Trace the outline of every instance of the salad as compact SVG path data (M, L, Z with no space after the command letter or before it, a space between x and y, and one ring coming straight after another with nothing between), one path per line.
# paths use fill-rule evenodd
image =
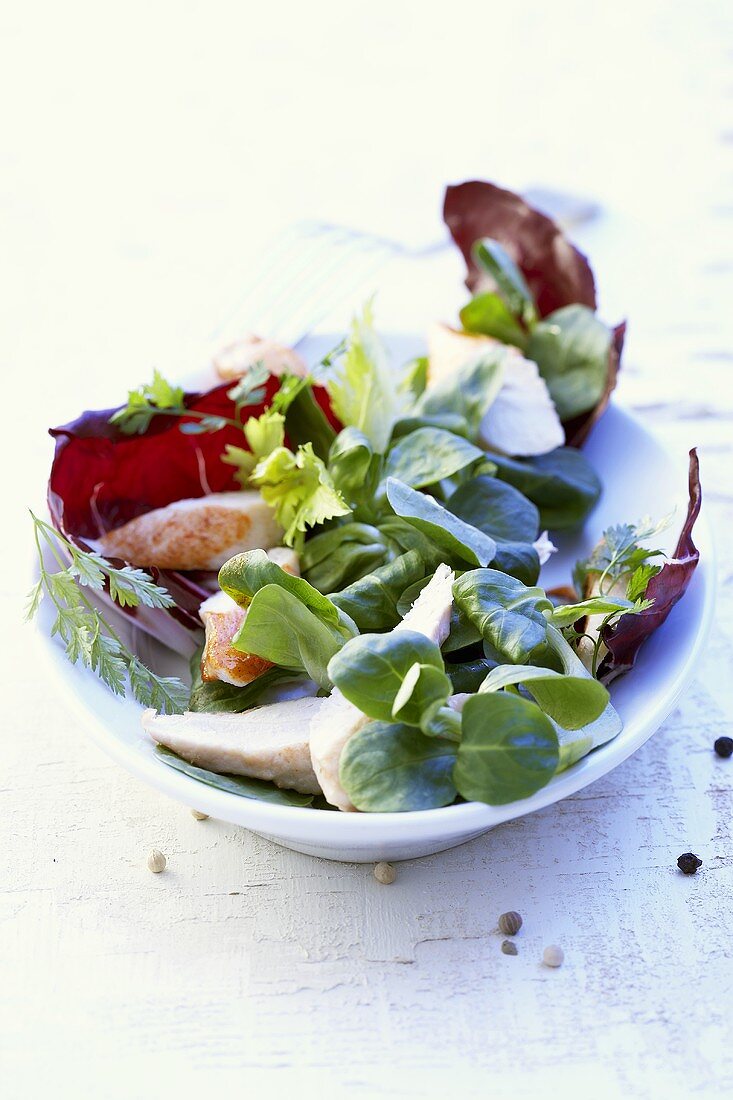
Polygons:
M299 806L366 812L422 810L469 799L498 805L527 797L622 729L607 684L632 667L638 650L683 595L698 561L692 530L701 504L696 451L690 453L689 508L672 555L659 549L663 523L620 516L560 590L544 591L540 568L554 551L553 535L584 523L603 489L580 448L608 403L619 370L625 326L608 327L598 316L590 266L553 222L516 195L487 183L471 182L447 188L444 221L466 260L469 297L456 322L431 327L424 358L394 362L376 329L372 302L360 309L344 339L315 365L263 336L245 338L216 357L217 384L204 393L187 393L157 373L118 409L92 412L50 432L56 444L48 491L50 522L33 515L40 577L30 596L29 617L44 597L54 605L54 627L71 662L88 666L117 694L131 693L145 708L141 721L166 764L238 795ZM191 661L191 683L157 674L125 645L107 611L109 603Z

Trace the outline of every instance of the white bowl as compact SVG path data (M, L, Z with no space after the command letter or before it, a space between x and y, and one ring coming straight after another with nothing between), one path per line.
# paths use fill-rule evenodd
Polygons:
M543 808L587 786L620 764L651 736L674 707L690 679L709 630L714 602L714 553L704 508L693 532L702 557L687 592L666 621L642 649L634 669L611 687L612 700L625 724L619 735L561 774L531 798L498 807L470 802L432 810L402 813L360 814L272 805L214 789L176 771L157 758L152 743L141 733L141 708L135 701L114 697L91 672L69 665L57 640L50 637L51 608L43 605L38 621L41 644L49 660L55 683L94 741L129 771L182 803L215 817L243 826L288 848L333 860L363 862L406 859L436 853L464 843L499 824ZM547 587L568 581L574 560L586 554L605 527L614 522L633 521L648 513L659 518L675 508L674 539L687 507L687 455L670 456L634 416L613 405L595 428L584 451L605 485L602 498L582 532L558 538L560 551L543 570L541 582ZM185 676L185 662L152 641L156 668Z

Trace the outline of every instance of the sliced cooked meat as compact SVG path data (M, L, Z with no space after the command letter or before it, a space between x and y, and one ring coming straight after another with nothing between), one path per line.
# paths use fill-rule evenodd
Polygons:
M323 706L326 700L312 696L260 707L240 714L225 714L189 712L179 715L159 715L153 710L146 710L142 716L142 726L154 741L169 748L196 766L219 773L248 776L274 782L278 787L314 794L321 792L311 762L308 731L310 721Z
M281 542L283 530L276 521L272 510L257 492L235 491L213 494L198 498L181 500L147 513L106 534L99 540L102 553L108 556L118 556L137 566L154 566L173 570L218 569L231 557L246 550L276 546Z
M480 358L482 352L497 351L502 355L503 379L498 394L482 419L479 432L479 441L488 448L511 455L532 455L545 453L564 443L564 432L556 409L536 364L524 358L519 350L503 344L492 337L460 332L442 323L431 327L428 338L430 384L448 379L466 364Z
M250 334L220 350L214 359L212 364L220 378L224 380L233 380L241 377L260 361L270 374L279 376L286 373L304 376L308 371L303 359L292 349L272 340Z
M403 630L413 630L423 634L439 646L447 639L450 629L450 622L453 599L452 589L455 578L454 572L445 564L440 564L433 576L402 620L394 629L398 631Z

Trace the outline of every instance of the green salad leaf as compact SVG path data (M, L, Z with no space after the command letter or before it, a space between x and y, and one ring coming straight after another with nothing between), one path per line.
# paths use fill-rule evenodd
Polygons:
M474 243L472 253L477 266L488 274L496 284L498 292L506 304L512 315L518 318L526 325L531 326L536 320L536 311L533 297L521 270L500 242L491 238L483 238Z
M466 799L501 805L529 797L546 785L555 773L559 760L558 738L552 723L534 703L505 692L473 695L466 702L462 712L462 734L453 775L457 790Z
M522 349L526 347L527 333L499 294L488 292L479 294L469 301L460 311L460 318L464 331L489 336Z
M601 485L599 479L581 452L573 448L562 447L542 455L530 458L514 459L499 455L492 455L497 478L512 485L537 506L541 527L551 530L564 530L577 526L587 517L601 494Z
M323 689L328 689L331 683L327 671L329 661L346 641L342 631L326 623L293 593L276 584L268 584L257 592L251 602L246 618L232 642L234 648L246 653L254 654L280 667L296 672L304 672Z
M352 736L346 744L340 760L340 780L350 799L357 809L368 812L401 812L434 808L450 804L457 794L452 775L456 757L456 743L452 740L439 737L426 737L415 727L401 723L371 722Z
M393 444L387 456L385 471L386 475L395 478L416 489L426 487L451 476L484 458L484 452L462 437L439 428L419 427Z
M543 711L565 729L576 730L596 720L603 712L609 700L608 690L591 676L571 676L550 669L527 665L503 665L491 670L479 689L481 693L498 691L508 686L521 684L533 697Z
M599 402L607 386L612 332L587 306L575 304L563 307L548 315L533 328L526 347L526 355L537 363L540 373L545 380L561 419L567 420L586 412Z
M218 577L220 588L242 607L249 607L257 591L269 585L278 586L295 597L325 624L334 628L346 638L358 633L354 623L326 596L304 579L288 573L268 557L264 550L253 550L235 556L227 561L221 569Z
M280 682L293 679L293 674L286 670L275 667L267 669L246 685L238 686L219 680L204 682L201 677L201 660L202 650L200 647L193 656L190 663L192 683L188 707L190 711L213 713L241 713L259 704L263 694Z
M386 484L386 496L395 514L429 538L434 545L447 556L449 562L459 561L465 564L485 565L492 561L496 552L496 542L476 528L464 522L443 507L433 498L417 491L397 479L388 478Z
M400 388L385 347L375 331L372 302L365 304L362 314L354 319L345 356L333 371L325 377L325 382L335 414L344 425L355 427L365 434L376 452L381 454L386 451L394 423L411 402L410 393Z
M398 720L407 724L420 726L427 723L440 706L445 704L451 692L451 684L444 671L442 655L438 646L420 633L407 629L380 634L365 634L350 640L331 660L328 672L333 683L349 701L370 718L387 722Z
M478 439L480 426L484 416L498 395L504 380L507 351L505 347L499 345L489 350L483 349L481 354L465 364L447 378L430 386L417 406L420 416L432 418L458 417L466 426L467 437L473 441Z
M531 659L546 644L548 625L544 611L552 611L553 605L541 588L527 587L518 580L494 569L477 569L465 573L455 581L453 590L456 604L490 646L508 662L531 664Z
M362 632L388 630L397 625L402 615L399 605L402 594L409 587L424 577L427 566L423 555L417 550L409 550L375 569L332 596L333 603L352 619Z

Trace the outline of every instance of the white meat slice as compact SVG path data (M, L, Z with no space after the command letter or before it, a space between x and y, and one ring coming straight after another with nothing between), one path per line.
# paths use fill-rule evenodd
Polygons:
M327 801L342 811L352 811L356 809L340 783L339 768L342 751L351 737L371 720L346 699L338 689L334 689L331 694L323 700L324 705L310 720L310 753L313 770Z
M395 631L412 630L423 634L439 646L447 639L450 629L450 622L453 599L452 589L455 578L454 572L445 564L439 565L430 581L422 591L400 623L395 627Z
M226 380L238 379L248 372L255 364L262 362L269 373L278 376L285 373L303 376L307 375L307 367L303 359L292 349L273 340L260 337L254 334L248 334L224 348L213 358L214 369L221 379Z
M507 454L525 456L545 453L564 443L564 432L556 409L536 363L523 357L519 349L504 345L492 337L461 332L441 323L432 326L428 334L429 384L448 379L462 367L480 357L483 351L498 351L502 354L503 378L498 394L484 416L480 426L479 438L485 447Z
M101 552L107 556L117 556L135 565L184 570L211 570L220 568L230 557L247 550L277 546L282 541L283 529L275 519L273 511L257 491L234 491L212 494L198 498L180 500L136 518L102 536L99 541Z
M338 689L334 689L323 708L311 719L310 744L313 767L326 799L341 810L350 811L355 809L341 783L339 771L341 755L346 744L355 733L371 720L345 698ZM410 610L394 630L408 629L420 632L440 646L449 633L454 574L447 565L441 564Z
M528 456L542 454L563 445L565 437L562 425L546 384L540 374L536 363L523 357L518 353L508 355L503 383L498 395L482 419L479 430L479 441L489 448L510 455Z
M321 792L311 762L308 733L309 722L326 703L323 698L305 697L289 701L270 704L239 714L189 712L179 715L159 715L153 710L146 710L142 716L143 728L155 742L165 746L196 766L219 773L242 775L274 782L278 787L314 794Z

